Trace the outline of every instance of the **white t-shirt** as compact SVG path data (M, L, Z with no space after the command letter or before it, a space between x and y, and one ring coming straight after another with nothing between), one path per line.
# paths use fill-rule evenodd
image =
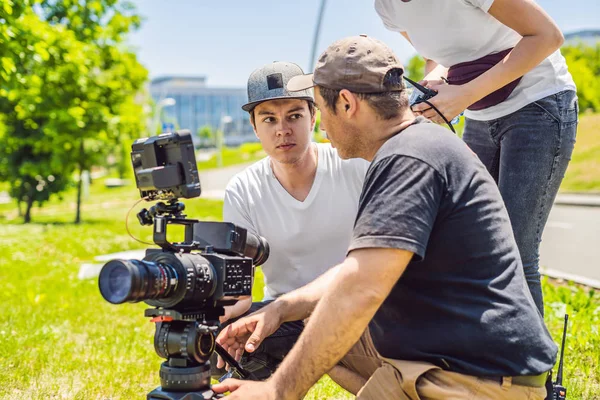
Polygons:
M522 36L487 13L494 0L416 0L406 3L399 0L375 0L375 8L387 28L394 31L407 33L414 47L423 57L433 60L446 67L473 60L514 47ZM526 105L545 97L566 90L577 90L569 71L565 60L558 49L524 76L509 97L503 103L481 110L475 111L465 110L465 116L475 120L489 120L502 117L518 110Z
M363 182L369 163L361 159L342 160L329 144L317 144L318 153L317 172L309 194L303 202L298 201L287 192L274 175L268 157L262 159L234 177L226 188L223 212L223 221L231 222L265 238L270 245L270 256L262 267L265 278L265 300L273 298L303 286L344 260L350 242Z

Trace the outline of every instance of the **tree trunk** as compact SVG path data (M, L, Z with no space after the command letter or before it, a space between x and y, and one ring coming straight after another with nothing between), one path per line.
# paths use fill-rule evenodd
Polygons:
M26 211L24 215L24 223L30 223L31 221L31 210L34 202L33 199L33 195L30 194L30 195L27 200L26 205Z
M118 162L118 168L119 178L124 180L126 171L128 164L128 156L127 151L124 145L121 144L121 156L119 161Z
M79 224L81 221L81 207L82 187L82 183L84 167L83 163L84 155L84 146L83 139L81 139L80 146L80 151L79 174L79 179L77 187L77 198L76 213L75 224Z

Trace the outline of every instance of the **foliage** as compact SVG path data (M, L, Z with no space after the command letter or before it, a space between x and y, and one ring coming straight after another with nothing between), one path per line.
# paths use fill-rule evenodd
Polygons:
M4 45L8 56L3 58L4 76L0 90L0 112L4 114L5 128L0 139L0 177L11 182L11 195L26 203L25 221L29 222L29 211L34 201L42 202L48 199L52 189L63 190L67 185L74 167L65 161L71 156L72 145L71 138L62 134L65 125L72 123L72 117L78 110L63 91L67 77L75 86L81 77L87 50L86 46L76 41L73 35L63 29L55 29L44 23L30 10L26 10L11 26L15 36ZM60 176L61 185L35 185L36 177Z
M216 147L217 132L213 130L210 125L206 125L198 129L197 135L200 140L200 148L209 147Z
M408 62L405 67L406 72L405 73L407 77L417 82L424 78L425 66L425 61L420 55L414 55Z
M73 172L87 170L96 165L105 165L109 154L115 152L120 155L119 147L123 140L138 136L143 129L143 107L135 99L147 77L147 72L138 62L135 55L124 46L123 41L130 29L139 25L139 17L135 16L130 5L113 0L63 1L40 1L37 7L25 7L27 0L14 0L13 4L20 3L21 14L10 19L4 31L12 33L0 46L4 51L0 87L0 113L5 115L5 128L0 133L0 179L10 180L12 193L18 202L25 202L29 211L33 202L44 203L54 193L61 193L72 181ZM46 177L52 175L62 184L46 185L40 193L31 182L38 176ZM78 204L76 222L80 217ZM0 41L7 37L0 34ZM16 153L21 157L9 157ZM26 223L30 215L26 212Z
M313 140L318 143L328 143L329 141L326 132L320 129L321 123L321 114L320 110L316 110L316 119L315 126L313 132Z
M600 112L600 42L594 47L582 44L564 46L561 51L567 62L568 67L577 87L580 109L584 111L590 110L596 112Z

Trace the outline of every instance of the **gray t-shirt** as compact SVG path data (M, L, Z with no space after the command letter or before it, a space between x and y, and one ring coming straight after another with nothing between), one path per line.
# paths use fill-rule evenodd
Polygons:
M367 173L361 197L350 250L375 247L404 249L414 252L414 257L369 325L376 349L386 358L427 361L448 370L478 376L501 376L534 375L550 370L555 363L557 348L550 336L527 288L521 262L507 212L495 183L475 154L458 138L446 130L419 117L414 124L387 141L378 152Z

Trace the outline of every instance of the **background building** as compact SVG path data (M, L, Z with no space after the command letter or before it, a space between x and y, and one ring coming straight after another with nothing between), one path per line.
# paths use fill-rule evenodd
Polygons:
M242 110L241 106L247 102L246 88L218 88L206 87L206 77L184 77L167 76L153 79L150 85L150 93L155 103L159 104L162 99L171 98L175 100L175 105L166 106L159 110L161 123L169 123L178 128L190 130L199 144L198 131L205 126L210 126L213 131L223 128L224 136L224 144L229 145L236 145L251 141L257 141L248 118L248 113Z

